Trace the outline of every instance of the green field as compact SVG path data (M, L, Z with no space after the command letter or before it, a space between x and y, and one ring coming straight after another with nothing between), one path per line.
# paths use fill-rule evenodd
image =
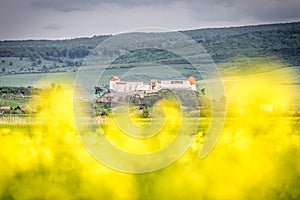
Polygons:
M15 107L20 105L24 105L29 101L25 99L12 99L0 98L0 105L3 106L9 106L15 108Z
M166 74L175 78L186 70L182 67L178 65L174 67L175 71L167 67L162 67L159 71L146 68L142 70L139 68L135 71L121 68L117 69L107 69L103 75L98 67L86 67L80 74L81 85L77 78L77 84L82 86L86 92L87 98L92 99L94 98L94 87L98 85L103 86L108 85L110 76L115 75L120 76L124 75L130 80L144 80L146 83L150 77L157 77L158 80L166 78ZM278 91L283 91L282 95L286 95L284 92L292 93L288 95L294 95L291 103L295 110L299 109L300 105L300 67L286 67L273 70L269 72L259 73L247 75L239 75L221 78L225 87L230 88L241 83L239 82L244 79L262 79L272 77L273 84L273 88L278 88ZM56 73L34 74L1 75L0 84L2 86L24 86L22 87L32 86L40 88L47 87L52 83L55 83L61 85L69 85L76 82L76 73L70 72L72 73ZM0 103L11 105L21 104L25 101L13 100L10 102L2 99ZM200 88L207 87L206 81L213 82L213 80L200 81L200 80L197 87ZM222 88L216 88L217 90Z

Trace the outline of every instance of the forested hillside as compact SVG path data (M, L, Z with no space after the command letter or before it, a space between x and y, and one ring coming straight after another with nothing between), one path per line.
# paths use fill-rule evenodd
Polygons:
M285 66L300 66L300 22L294 23L278 24L251 26L224 28L214 28L194 30L182 31L182 33L191 37L198 42L203 45L219 68L227 68L226 63L235 63L246 57L258 59L265 58L268 62L278 58L283 62ZM13 41L0 41L0 73L3 74L48 72L71 71L82 65L84 58L99 44L111 36L107 35L104 36L94 36L90 38L79 38L63 40L35 40ZM156 58L163 61L162 64L183 64L187 61L180 59L174 59L174 55L167 52L148 50L150 51L138 51L121 57L115 62L116 64L129 63L132 67L137 61L146 62L152 59ZM120 55L120 50L113 48L111 49L107 48L104 53L108 57ZM169 34L167 33L156 33L158 37L162 34Z

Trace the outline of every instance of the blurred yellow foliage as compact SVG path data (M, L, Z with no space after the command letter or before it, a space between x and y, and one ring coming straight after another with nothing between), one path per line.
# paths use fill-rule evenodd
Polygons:
M296 199L300 197L300 158L300 151L299 124L296 118L288 118L262 114L259 104L272 104L274 109L284 109L289 106L292 91L282 91L274 88L271 76L267 79L258 79L244 78L239 80L239 84L225 85L229 111L240 113L234 118L227 118L221 137L213 151L205 158L200 160L197 156L205 135L201 133L195 135L194 142L189 150L171 166L155 172L142 174L131 174L119 172L108 168L95 160L82 145L75 127L73 113L72 87L68 86L51 88L32 101L32 105L39 106L40 113L36 118L36 124L18 125L0 125L0 199L155 199ZM117 146L130 152L139 153L151 152L167 145L175 136L182 117L178 106L173 105L166 101L160 101L157 109L163 108L164 116L164 126L154 138L142 140L128 137L113 120L103 129L106 136Z

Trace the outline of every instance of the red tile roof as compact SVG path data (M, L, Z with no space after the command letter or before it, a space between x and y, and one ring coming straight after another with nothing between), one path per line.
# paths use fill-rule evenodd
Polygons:
M119 80L121 79L117 76L112 76L110 79L110 81L114 81Z

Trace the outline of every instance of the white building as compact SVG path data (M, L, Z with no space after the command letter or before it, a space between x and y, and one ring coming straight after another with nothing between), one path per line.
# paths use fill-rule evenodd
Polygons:
M191 76L186 80L162 80L159 82L156 80L151 80L151 84L145 84L141 81L121 81L119 77L117 76L112 76L110 79L110 86L109 88L111 92L119 93L123 93L140 92L149 93L158 91L162 89L177 89L192 90L196 91L196 82L195 78Z
M128 93L140 90L141 89L146 89L143 82L141 81L121 81L119 77L117 76L112 76L110 79L110 90L111 92L122 93L120 92Z
M170 89L184 89L188 90L192 89L189 80L163 80L160 82L160 86L163 88Z

